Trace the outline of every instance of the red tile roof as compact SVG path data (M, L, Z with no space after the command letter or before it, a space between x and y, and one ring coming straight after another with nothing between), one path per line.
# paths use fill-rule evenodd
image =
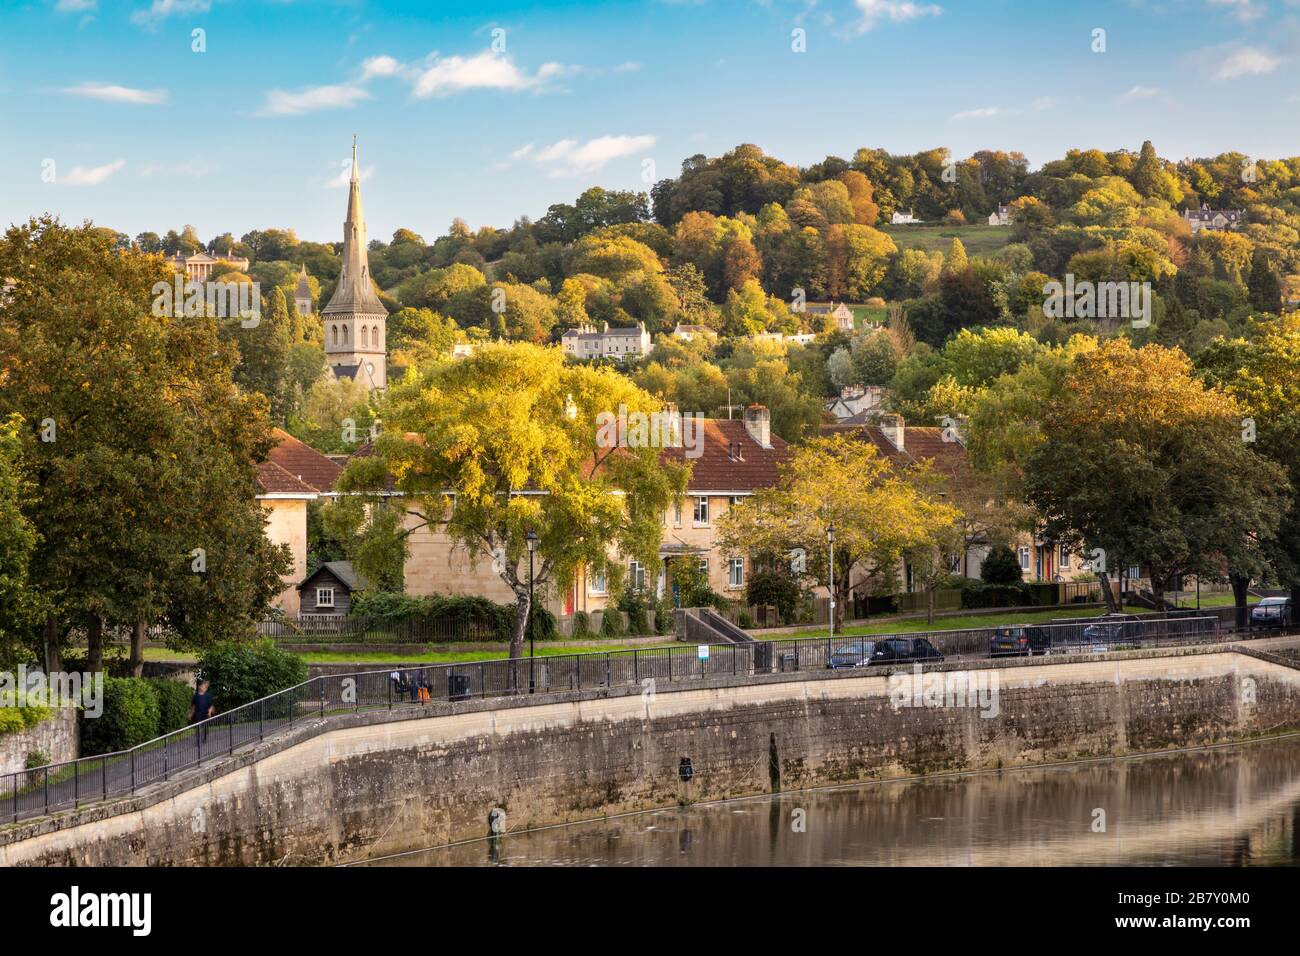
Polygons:
M742 420L703 419L702 456L688 459L686 447L665 449L661 460L693 465L688 492L750 492L775 485L779 476L779 467L789 459L791 453L787 442L775 435L770 435L771 448L764 448L750 436ZM688 426L684 423L684 444L695 437L685 430ZM732 445L737 445L740 455L738 459L732 457Z
M257 464L259 490L264 494L293 494L310 495L316 493L316 489L295 477L280 466L270 461Z
M841 423L821 425L819 432L822 436L845 434L859 438L872 444L882 456L903 468L929 460L936 471L952 476L967 471L970 467L966 448L958 441L944 441L942 428L934 427L908 426L904 429L903 450L899 451L885 436L883 429L877 425L854 425Z
M268 455L269 463L276 465L291 478L295 479L309 490L320 493L332 491L343 469L339 464L294 437L284 430L277 428L272 431L277 442ZM269 475L264 479L274 482L283 480ZM263 480L262 470L259 468L259 480ZM264 490L271 491L264 483Z

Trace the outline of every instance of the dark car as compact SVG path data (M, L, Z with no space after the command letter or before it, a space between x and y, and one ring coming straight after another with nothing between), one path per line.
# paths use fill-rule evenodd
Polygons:
M1049 632L1040 627L1024 626L1005 626L996 629L989 642L989 656L1029 656L1049 653L1051 646L1051 638Z
M1081 649L1103 652L1110 650L1112 645L1137 640L1142 636L1143 628L1141 619L1135 615L1123 614L1107 614L1097 621L1084 627L1082 633Z
M877 664L928 661L943 661L943 656L926 638L893 638L876 642L871 658L871 664Z
M875 648L875 642L866 640L856 640L835 645L827 664L828 668L834 669L860 667L868 666L872 661Z
M1292 617L1290 599L1285 597L1267 597L1260 600L1250 611L1250 624L1254 626L1273 627L1290 626Z
M925 638L890 638L879 640L858 640L845 642L834 646L827 666L832 669L851 668L883 664L903 663L917 661L942 661L944 656Z

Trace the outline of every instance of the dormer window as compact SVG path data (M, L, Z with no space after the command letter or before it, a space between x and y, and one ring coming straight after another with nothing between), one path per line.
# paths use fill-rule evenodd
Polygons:
M742 445L737 442L731 442L729 445L729 459L733 461L738 461L743 460Z

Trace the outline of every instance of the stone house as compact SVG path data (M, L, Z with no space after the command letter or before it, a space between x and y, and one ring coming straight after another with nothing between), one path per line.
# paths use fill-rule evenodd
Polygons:
M258 489L256 497L267 515L266 534L271 543L288 545L293 557L293 565L284 577L284 590L276 597L275 604L291 617L300 612L300 592L297 585L306 576L308 503L323 497L331 497L343 466L278 428L272 432L277 442L268 454L267 460L258 465Z
M651 348L651 337L642 321L633 327L611 327L605 322L598 328L592 325L581 325L577 328L566 330L560 339L566 355L577 359L586 360L602 358L612 358L620 362L648 354Z

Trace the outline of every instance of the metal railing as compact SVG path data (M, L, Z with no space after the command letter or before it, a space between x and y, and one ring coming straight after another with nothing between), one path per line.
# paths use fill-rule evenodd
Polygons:
M441 618L419 617L400 619L387 619L356 616L311 614L267 620L258 623L258 635L273 638L285 643L323 643L340 642L363 643L410 643L414 644L497 641L506 640L495 623L477 618Z
M177 774L309 720L321 721L330 715L487 698L632 686L645 688L713 678L826 669L833 652L858 643L923 639L946 658L989 658L991 637L1007 625L950 631L759 640L740 644L677 645L633 650L402 667L339 675L324 675L126 750L0 775L0 825L134 793ZM1099 637L1088 622L1022 626L1037 631L1038 645L1053 653L1110 650L1218 641L1223 633L1217 618L1143 618L1105 626L1118 629ZM887 663L911 665L916 658L896 655Z

